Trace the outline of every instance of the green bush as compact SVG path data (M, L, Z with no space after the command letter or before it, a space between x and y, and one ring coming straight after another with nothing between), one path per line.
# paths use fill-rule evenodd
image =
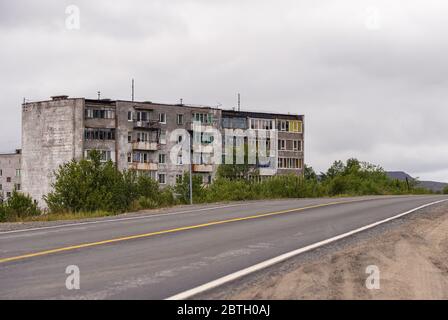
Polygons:
M222 201L233 201L284 198L297 198L348 195L352 196L367 195L422 193L430 193L427 189L417 188L417 181L401 181L389 179L382 168L356 159L349 159L345 162L337 161L324 173L317 175L311 167L305 166L303 176L293 175L283 175L260 179L258 172L246 164L236 166L222 165L218 168L216 177L211 185L203 185L201 176L193 174L193 203L206 203ZM189 174L185 173L174 187L160 188L158 182L146 175L139 175L134 171L120 172L112 162L101 163L99 152L93 151L90 155L90 160L73 161L63 165L55 173L55 181L52 192L44 198L51 212L55 213L68 212L108 212L115 213L131 210L150 209L174 205L180 203L190 203ZM0 219L7 219L10 210L5 205L0 208ZM22 200L29 208L31 199ZM21 201L15 200L15 207ZM33 212L33 208L28 210L23 212ZM443 191L448 194L448 187Z
M179 202L185 204L190 203L189 173L184 173L181 179L178 180L173 190L176 195ZM204 189L202 184L202 180L201 176L196 175L192 175L193 195L193 200L195 203L204 201Z
M448 194L448 186L446 186L443 190L443 194Z
M1 204L0 202L0 222L3 222L7 220L6 208L5 207L2 202Z
M128 210L134 200L137 196L136 185L136 176L135 172L120 172L111 161L104 163L101 162L100 153L93 150L90 154L90 160L72 161L61 166L55 173L55 181L52 185L53 191L45 196L44 198L51 212L62 212L99 211L122 212Z
M4 204L0 204L0 221L12 221L18 218L23 218L35 216L39 216L41 213L37 205L30 196L20 193L14 190L12 194Z

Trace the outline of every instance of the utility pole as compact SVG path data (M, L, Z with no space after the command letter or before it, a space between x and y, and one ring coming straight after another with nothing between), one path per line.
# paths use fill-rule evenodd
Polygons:
M190 142L189 155L190 159L189 174L189 179L190 203L192 206L193 202L193 191L192 174L192 168L193 164L192 157L192 139L190 135Z
M134 79L132 79L132 102L134 102Z
M239 92L238 94L238 111L240 111L241 103L241 97Z

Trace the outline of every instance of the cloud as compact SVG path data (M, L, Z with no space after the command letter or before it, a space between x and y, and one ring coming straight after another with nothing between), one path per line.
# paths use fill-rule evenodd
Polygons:
M0 99L1 125L0 149L12 149L20 145L20 103L24 97L34 100L45 99L54 94L94 97L99 89L104 97L125 99L130 97L130 78L136 78L136 99L177 103L181 97L187 103L215 105L231 108L236 104L236 93L241 92L243 109L300 113L306 115L306 162L319 170L324 170L336 159L346 159L353 156L382 165L385 169L404 170L419 176L448 181L448 154L443 151L447 141L446 122L448 115L447 101L448 45L444 32L448 26L446 19L448 4L443 1L373 1L346 1L342 4L324 0L306 1L216 1L203 0L171 1L64 1L56 3L48 0L36 2L20 0L12 2L0 1ZM65 29L65 7L70 4L79 5L81 29L72 31ZM371 17L372 12L379 13L378 25Z

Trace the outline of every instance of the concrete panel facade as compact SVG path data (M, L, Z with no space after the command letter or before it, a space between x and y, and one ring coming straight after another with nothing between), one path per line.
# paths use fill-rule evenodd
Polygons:
M22 151L18 150L14 153L0 154L0 202L6 201L12 194L13 190L21 191L22 188L21 183L21 152Z
M54 172L61 165L74 159L78 160L83 157L83 126L84 119L83 115L84 99L63 99L61 100L47 101L24 104L22 108L22 190L33 197L41 206L45 206L43 196L51 191L51 185L54 180Z

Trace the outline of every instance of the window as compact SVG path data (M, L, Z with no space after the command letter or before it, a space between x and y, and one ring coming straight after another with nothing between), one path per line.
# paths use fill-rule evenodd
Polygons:
M133 162L142 163L149 163L149 153L147 152L136 152L134 153L133 154Z
M269 119L250 119L250 127L251 129L260 130L272 130L273 128L273 120Z
M131 122L133 121L133 112L132 111L128 111L128 121Z
M149 136L147 132L138 132L137 135L137 142L145 142L149 141Z
M159 154L159 164L165 164L166 162L166 154Z
M114 119L115 117L115 110L110 108L86 108L85 111L85 118L90 119L98 118L99 119Z
M166 124L166 113L159 113L159 122L165 124Z
M129 132L128 135L128 143L132 143L132 132Z
M302 144L301 142L303 141L299 140L294 140L293 143L293 150L296 151L302 151Z
M127 153L127 161L128 163L132 163L132 153Z
M279 138L278 143L279 150L286 150L286 140L280 140Z
M0 184L0 190L2 190L2 184Z
M136 121L149 121L149 112L145 111L138 111L135 113L136 119Z
M283 169L298 169L302 168L303 159L293 158L278 158L278 168Z
M176 183L182 183L183 179L183 175L181 174L176 174Z
M278 130L281 131L288 131L289 125L289 121L283 120L279 120L278 123Z
M7 177L6 182L10 183L11 181L11 177Z
M202 153L193 153L193 164L206 164L207 162L206 155Z
M159 139L159 143L162 144L166 144L166 132L165 130L161 130Z
M2 176L2 169L0 169L0 176Z
M158 182L161 184L166 184L166 174L164 173L159 173L158 176Z
M102 162L113 161L112 156L112 152L108 150L98 150L96 151L100 152L100 159ZM86 159L90 159L90 155L93 150L85 150L84 155L84 156Z
M301 133L302 131L302 121L289 121L289 131L292 132Z
M88 140L115 140L115 129L110 129L90 128L85 128L85 139Z
M15 186L15 190L20 191L21 189L21 184L16 184Z
M177 157L177 165L182 165L183 163L183 159L182 154L179 154Z
M183 124L183 120L184 116L183 114L177 114L177 125L181 125Z
M193 113L193 121L197 121L201 123L212 123L213 121L213 119L212 114L204 113Z
M11 192L7 192L6 195L7 198L10 198L11 196Z

